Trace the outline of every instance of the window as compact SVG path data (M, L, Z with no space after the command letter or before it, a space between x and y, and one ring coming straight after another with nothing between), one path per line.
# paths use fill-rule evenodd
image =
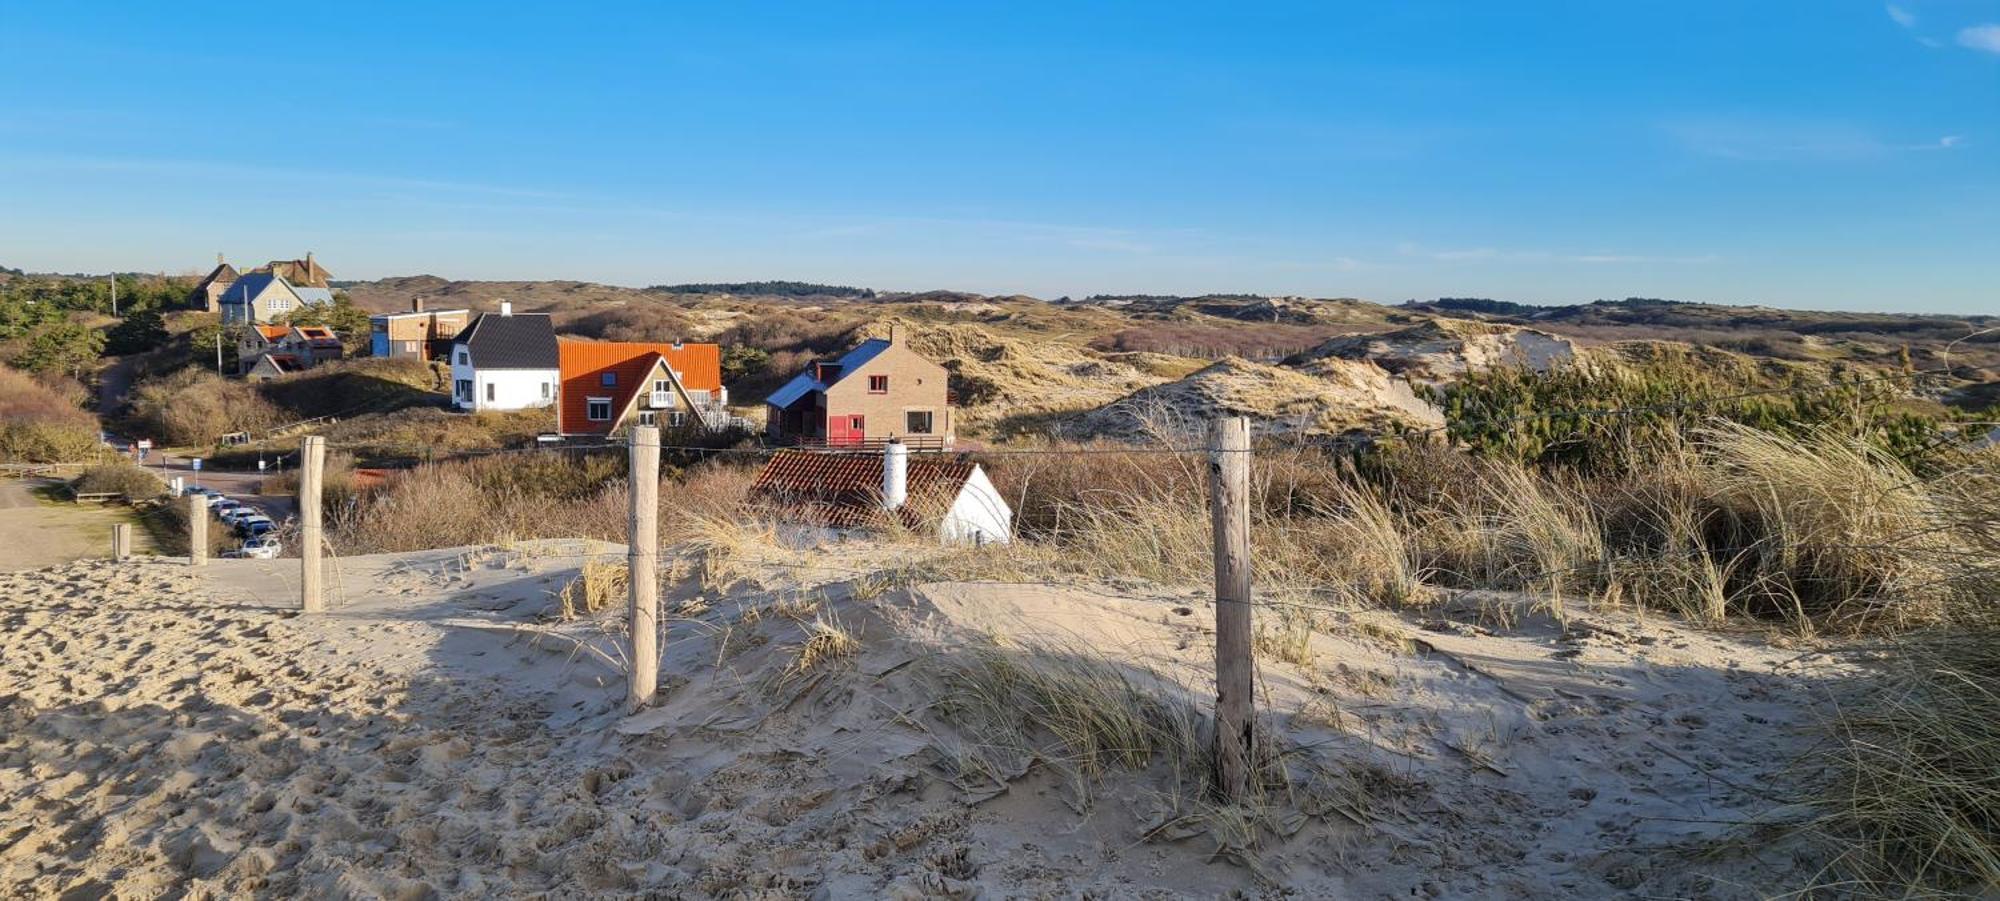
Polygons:
M886 374L869 376L868 387L869 394L884 394L888 392L889 388L889 378Z
M547 400L551 399L552 391L552 384L546 381L541 384L541 396L543 400Z
M656 422L655 413L648 411L644 411L639 414L639 422L641 425L648 426L654 425Z
M460 349L457 353L457 361L458 365L469 365L469 351L465 349Z
M606 387L615 387L617 384L617 374L614 372L606 372L601 374L600 381L601 386Z
M469 403L473 397L473 382L468 379L460 379L456 381L456 393L459 398Z
M591 421L603 422L611 420L611 399L606 397L589 397L587 401L586 418Z
M906 413L906 430L909 434L918 435L932 434L933 424L933 415L931 411L911 411Z
M489 381L485 386L485 391L486 399L489 403L495 401L496 391L496 387L495 383Z
M419 341L403 341L404 348L404 352L409 353L414 353L418 352Z
M669 380L660 379L654 381L652 390L656 392L667 392L671 390L671 386Z
M855 433L862 433L865 429L865 417L860 415L850 416L850 430Z
M669 413L668 420L669 425L673 427L683 427L686 423L686 413L679 411Z

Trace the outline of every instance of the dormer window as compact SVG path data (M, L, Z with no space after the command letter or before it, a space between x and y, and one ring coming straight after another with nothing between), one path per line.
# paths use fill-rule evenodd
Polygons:
M617 374L614 372L606 372L601 374L600 381L602 387L616 387L617 383Z

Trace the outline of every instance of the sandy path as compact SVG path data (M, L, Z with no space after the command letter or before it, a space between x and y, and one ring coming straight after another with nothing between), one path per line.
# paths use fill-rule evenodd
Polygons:
M1266 725L1293 749L1298 809L1251 851L1231 847L1162 768L1105 773L1085 792L1062 758L1012 760L996 782L965 764L991 756L996 738L943 714L933 667L962 662L972 634L1079 638L1114 666L1152 667L1201 693L1213 640L1197 596L979 583L738 587L725 594L671 583L661 705L634 718L621 717L622 675L577 646L613 647L616 618L578 621L541 636L519 632L574 573L583 549L459 550L342 559L337 610L311 619L292 613L298 561L84 563L0 576L0 897L635 897L1167 897L1188 896L1430 898L1758 897L1795 882L1811 863L1786 848L1732 840L1732 829L1768 803L1735 786L1778 790L1809 723L1815 676L1757 641L1603 614L1555 625L1529 616L1503 632L1478 625L1479 605L1429 622L1358 610L1331 633L1313 635L1300 663L1266 659L1259 692ZM805 677L793 671L814 621L836 613L861 647Z

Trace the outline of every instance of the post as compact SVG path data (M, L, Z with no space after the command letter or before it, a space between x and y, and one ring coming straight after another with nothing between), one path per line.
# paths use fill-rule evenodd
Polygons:
M1216 611L1217 735L1218 785L1225 801L1245 799L1249 786L1249 760L1254 724L1252 712L1254 670L1252 630L1252 579L1250 553L1249 457L1250 441L1248 422L1244 417L1219 417L1211 421L1209 446L1211 509L1213 526Z
M127 523L118 523L113 525L112 540L112 555L115 561L123 561L129 558L131 554L131 525Z
M208 499L206 495L196 493L187 495L189 502L189 532L190 564L194 566L202 566L206 564L208 546L207 541Z
M297 496L300 522L301 593L302 611L309 614L323 612L321 552L322 532L322 489L325 446L323 436L306 436L302 442L299 488Z
M630 517L628 530L629 618L631 639L627 712L637 712L651 703L657 690L659 650L658 643L658 492L660 449L660 434L657 426L639 426L632 429L629 446Z

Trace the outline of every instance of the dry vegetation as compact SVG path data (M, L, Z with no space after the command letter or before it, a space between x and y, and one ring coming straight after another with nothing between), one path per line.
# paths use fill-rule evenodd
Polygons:
M89 459L100 450L97 420L83 409L84 393L80 384L64 379L43 379L0 365L0 462L69 462Z

